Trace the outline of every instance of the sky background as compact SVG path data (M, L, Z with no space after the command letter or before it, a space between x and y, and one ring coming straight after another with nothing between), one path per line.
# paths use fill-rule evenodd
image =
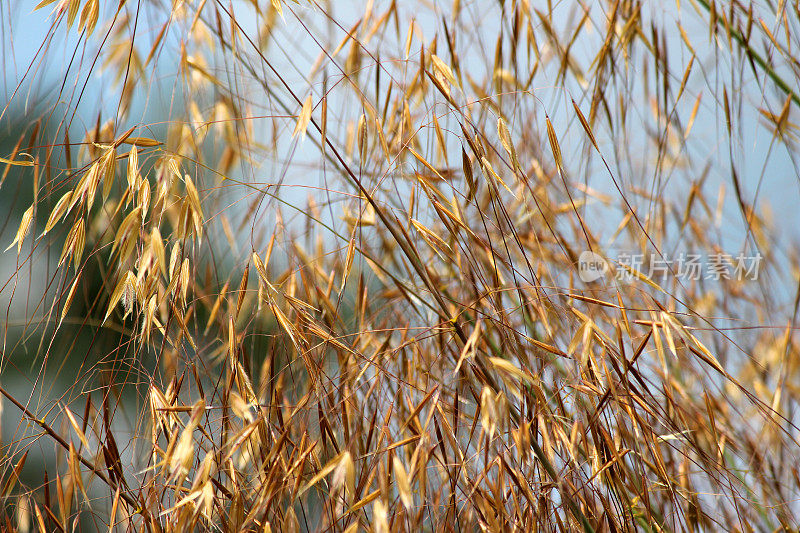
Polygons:
M702 19L687 8L679 14L675 2L664 2L647 13L663 21L681 19L698 52L698 76L692 78L680 112L685 123L698 94L704 93L689 145L711 169L704 188L709 199L722 194L722 213L716 228L727 251L734 254L742 250L746 238L730 178L729 153L734 153L746 199L757 202L758 212L771 212L781 240L782 262L790 266L800 226L800 181L790 153L784 145L775 142L755 110L760 107L774 107L781 100L770 87L767 98L752 76L740 95L746 102L734 125L740 130L739 145L728 147L724 118L713 101L728 73L727 54L710 43ZM92 63L92 47L84 47L75 30L67 31L63 24L52 32L52 5L34 12L34 2L8 1L0 3L1 91L3 106L2 133L12 140L19 136L18 128L43 115L50 116L52 128L75 110L73 143L94 124L99 107L106 118L113 115L118 103L112 73L97 67L87 78L78 66ZM316 151L307 140L301 143L291 137L294 119L287 118L273 156L234 170L233 177L255 183L283 178L282 198L290 204L303 205L309 192L324 186L324 171L319 170ZM165 133L168 121L181 115L184 98L177 69L179 41L167 41L157 70L134 102L128 125L146 124L156 139ZM17 276L18 260L13 250L0 255L0 307L7 322L23 326L53 273L53 264L41 259L28 264L23 275ZM568 163L582 157L583 133L572 112L569 96L582 94L580 86L561 87L543 71L533 84L540 108L546 109L561 136L560 143ZM279 20L269 55L290 83L302 84L319 53L314 42L287 13L285 24ZM617 169L617 176L626 187L652 187L649 141L644 134L650 104L641 100L643 76L633 71L628 131L631 142L642 144L642 160ZM475 55L461 58L478 80L485 76L486 59L494 53L479 47L484 35L496 35L500 23L495 2L463 2L476 31L463 37ZM0 233L0 250L9 245L28 202L17 201L11 182L0 187L0 215L6 221ZM596 203L586 209L593 231L609 240L625 213ZM414 18L428 43L439 28L440 14L446 14L451 2L435 2L431 13L403 13L401 20ZM685 195L690 182L702 169L675 169L655 195L667 195L676 190ZM258 100L265 98L256 84L241 72L225 72L226 65L215 65L217 75L230 75L258 110ZM677 31L667 35L672 71L682 73L689 61ZM599 31L575 42L573 52L588 66L603 40ZM363 6L356 2L335 2L335 16L347 26L359 18ZM618 200L618 194L606 171L598 166L589 178L591 186ZM149 17L150 2L144 4L141 40L146 44L158 32L157 16ZM351 120L362 111L356 106L334 100L329 106L340 120ZM600 127L595 133L602 153L612 154L614 133ZM3 416L5 441L20 427L19 413L7 412ZM555 2L556 20L570 21L572 2ZM32 382L22 379L7 386L22 397L30 391ZM270 121L255 122L255 133L271 143ZM266 225L275 220L270 210L277 206L267 203L255 216ZM516 131L544 126L541 112L527 124L509 124ZM237 204L226 211L234 226L247 214ZM795 289L787 285L782 305L790 305ZM249 244L250 232L236 234L243 249ZM247 193L243 188L232 188L226 193L234 197ZM327 220L341 226L340 212L332 213ZM458 132L458 126L445 116L443 126ZM242 17L244 28L254 35L255 26ZM286 220L299 226L306 222L299 215ZM322 94L322 86L312 86L316 99ZM374 10L385 9L386 2L375 2ZM119 432L133 427L120 421ZM236 9L246 12L245 3L237 2ZM647 205L639 200L638 208L646 213ZM55 390L68 384L53 382ZM411 59L419 54L418 47L412 50ZM48 399L50 390L38 397Z
M731 180L729 159L731 153L738 169L745 199L756 203L758 212L770 216L780 235L780 250L792 250L798 242L800 183L792 156L784 145L775 141L757 110L764 107L779 113L780 96L769 83L766 94L749 73L738 95L746 103L733 117L739 143L729 147L724 117L715 101L730 73L729 54L709 41L704 19L685 5L680 12L675 2L663 2L645 13L669 29L671 21L680 20L695 48L698 59L678 112L685 124L696 96L703 94L688 149L696 150L709 169L703 191L723 207L715 228L726 251L732 254L745 250L746 235ZM52 31L52 12L56 3L34 12L34 2L11 1L0 6L2 73L0 89L7 104L1 124L13 129L7 118L13 114L31 119L46 114L53 128L66 117L72 117L73 139L93 126L99 106L105 118L113 115L118 103L112 72L99 66L87 77L82 74L93 60L93 48L78 39L77 30L66 31L64 23ZM317 150L290 137L294 121L289 117L274 149L275 155L235 169L232 176L253 183L283 179L282 198L292 205L302 205L316 187L325 187L324 172L315 167ZM642 141L641 160L614 169L617 178L626 188L643 187L656 195L685 194L690 183L704 168L677 168L663 177L659 190L653 187L651 141L645 137L650 104L641 98L646 76L633 70L640 65L633 59L627 67L632 71L627 129L630 142ZM135 98L127 125L146 125L154 138L164 134L169 121L181 115L186 96L169 55L177 61L180 42L175 36L165 42L158 68ZM583 132L575 120L568 98L582 95L581 86L556 84L543 69L532 86L540 107L548 112L560 136L560 145L567 161L582 157ZM286 21L278 21L269 51L270 57L290 83L303 84L320 51L287 11ZM496 34L501 22L494 2L464 2L464 17L471 19L476 31L461 38L474 55L460 58L477 80L485 75L485 64L494 51L482 49L481 41ZM403 12L401 20L414 19L426 42L440 31L440 17L448 13L450 2L434 2L431 12ZM590 201L585 214L598 234L611 238L624 213ZM262 90L246 74L219 63L211 67L217 76L227 75L238 84L257 112ZM146 50L159 28L164 14L147 1L141 4L140 49ZM666 36L672 72L682 72L690 61L677 29ZM604 36L589 32L574 43L572 53L588 65L597 52ZM590 186L619 200L610 176L597 164L589 177L573 176L575 182L588 179ZM346 26L359 18L365 7L357 2L332 3L333 15ZM554 20L571 24L575 14L572 2L554 2ZM595 132L602 152L611 160L615 133L599 127ZM333 101L330 106L342 121L357 117L361 109ZM9 280L17 266L12 253L0 256L0 273ZM255 121L253 130L271 143L270 121ZM275 203L267 203L256 215L269 223ZM529 124L509 124L513 129L542 127L540 112ZM251 36L257 33L254 21L242 15L243 27ZM244 213L235 206L226 212L235 226ZM17 297L13 314L25 315L28 303ZM18 223L10 221L1 236L9 242ZM233 3L238 14L247 13L246 2ZM445 116L443 126L458 132L457 125ZM318 84L311 87L316 101L324 89ZM779 260L789 266L794 258L785 252ZM639 212L648 212L648 204L637 198ZM388 2L374 2L373 11L384 10ZM227 192L234 197L247 191L233 188ZM0 304L8 305L8 291L3 292ZM336 225L339 213L331 213L329 219ZM288 221L302 223L302 217L289 217ZM251 235L240 235L244 247ZM19 217L26 206L15 205ZM98 40L103 32L99 27L93 38ZM41 287L21 287L39 293ZM331 27L310 29L337 32ZM296 172L307 163L309 172ZM420 52L412 47L411 60ZM546 3L531 2L540 8ZM586 109L589 103L578 101ZM294 6L299 11L310 8ZM100 20L108 13L101 11Z

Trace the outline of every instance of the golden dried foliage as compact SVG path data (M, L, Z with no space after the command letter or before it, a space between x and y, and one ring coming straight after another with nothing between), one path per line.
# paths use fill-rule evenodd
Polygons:
M67 530L83 527L156 531L630 531L795 530L799 523L798 430L797 255L760 199L742 148L766 132L767 153L791 168L797 150L799 13L787 3L678 2L673 18L644 2L437 4L370 1L341 13L320 2L101 2L93 0L42 1L37 8L50 7L48 38L80 39L74 66L64 72L64 86L88 86L80 104L66 93L0 157L2 200L19 177L19 223L4 233L15 268L0 295L10 294L0 372L34 364L35 378L13 388L3 376L0 392L25 421L3 451L4 529ZM702 255L729 276L689 277L668 260L674 251ZM32 441L55 443L57 458L33 484L25 475ZM94 102L94 69L101 69L116 109ZM739 252L759 257L757 278L732 253ZM170 107L151 111L161 86L171 89ZM42 284L40 302L16 287L25 276L31 287ZM585 255L602 266L599 277L585 277ZM21 328L8 316L25 302ZM641 257L641 264L622 261L619 250ZM67 117L55 131L46 125L60 114ZM69 375L66 390L54 392L62 374Z

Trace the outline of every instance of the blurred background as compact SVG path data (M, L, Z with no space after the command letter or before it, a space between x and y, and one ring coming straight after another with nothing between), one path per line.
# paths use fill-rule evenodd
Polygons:
M218 113L219 120L244 129L254 150L232 156L213 134L201 142L208 165L233 180L225 182L201 164L194 170L203 176L206 196L215 196L205 237L210 242L228 242L240 252L261 246L265 229L283 223L298 240L305 237L303 209L309 197L324 205L319 219L341 231L343 200L325 201L329 170L307 140L293 138L294 109L277 114L283 103L267 89L277 85L273 75L262 70L254 56L251 71L224 63L222 50L210 49L204 66L188 74L177 67L187 49L185 20L172 27L162 27L168 2L131 2L118 13L136 34L139 68L127 58L126 33L108 34L101 26L89 40L53 16L58 3L34 11L34 3L11 0L0 5L0 158L48 161L36 167L0 165L0 249L13 242L23 214L35 202L45 214L61 196L49 191L85 158L87 132L100 129L111 119L118 121L117 134L132 126L153 139L165 140L174 125L184 123L199 131L205 127L186 102L205 104L204 113L225 101L247 119ZM661 81L654 65L626 56L616 68L628 69L625 101L604 103L609 121L594 131L600 148L634 207L648 213L658 197L683 194L696 186L717 203L705 205L722 250L730 254L759 252L737 198L738 193L770 227L769 276L761 280L775 295L770 324L784 326L794 315L800 188L794 132L778 143L770 115L780 115L786 97L757 70L730 70L747 62L731 61L731 51L709 39L706 16L692 3L659 2L642 5L643 27L665 28L652 38L664 47L671 76L693 69L676 115L690 125L692 142L652 137L660 117L652 112ZM0 320L2 336L0 383L33 412L44 417L64 405L83 413L86 396L111 384L119 395L113 425L125 460L134 463L146 389L160 366L151 352L137 350L129 336L130 319L101 325L104 306L91 308L95 295L105 291L102 261L85 270L82 292L56 335L60 309L53 310L54 298L65 289L65 277L57 267L65 233L54 232L49 243L28 238L17 255L15 246L0 255ZM531 110L530 123L512 125L544 140L543 117L546 111L559 135L565 160L578 161L586 157L584 133L572 110L571 97L586 109L588 80L562 74L572 67L544 62L524 96ZM264 20L247 17L250 2L232 2L248 34L265 39L260 47L290 84L303 85L319 62L313 38L290 17L273 19L266 38ZM631 252L631 244L615 240L626 213L617 205L621 194L597 158L570 177L574 182L615 200L605 203L584 194L581 212L610 251ZM472 31L461 34L463 72L475 80L497 79L491 70L493 51L481 45L509 24L508 8L494 2L461 2ZM2 403L2 451L10 457L25 449L33 450L23 471L24 482L34 488L57 463L54 444L25 422L16 406ZM214 254L212 243L197 269L213 272L219 286L242 270L249 253ZM433 2L429 11L406 11L399 19L416 21L418 34L432 40L452 7L449 2ZM543 44L549 31L568 35L586 13L573 2L555 2L551 7L561 28L533 27ZM211 89L187 99L185 80L201 73L236 86L241 102L231 102ZM589 29L571 43L571 55L589 67L603 45L603 32ZM330 3L326 6L345 29L362 17L365 6L349 2ZM343 30L305 5L297 5L319 34L329 35L332 43L340 41ZM359 106L334 94L329 105L340 123L358 120ZM96 63L98 46L119 49L117 60L134 66L121 76L118 64ZM251 208L249 185L272 186L273 195ZM310 91L317 96L342 80L331 70L325 85L313 84ZM156 40L157 69L142 65ZM102 2L100 20L105 20L118 2ZM604 2L589 2L587 9L594 21ZM402 40L386 36L388 50L402 49ZM731 77L737 79L735 94L721 90ZM376 77L373 66L365 66L360 75L366 80ZM390 2L369 2L375 13L386 9ZM663 166L652 163L666 153L675 160ZM457 132L457 125L444 116L442 128ZM38 139L63 139L60 145L44 146ZM697 59L687 55L686 39L691 41ZM253 340L253 347L266 350L267 340ZM688 250L664 248L671 257ZM409 59L419 61L419 50L411 49ZM514 92L496 81L497 92ZM277 242L277 255L291 242ZM402 164L392 172L414 172ZM30 234L41 235L41 219ZM621 151L617 141L623 137L628 149ZM387 54L386 62L400 60Z

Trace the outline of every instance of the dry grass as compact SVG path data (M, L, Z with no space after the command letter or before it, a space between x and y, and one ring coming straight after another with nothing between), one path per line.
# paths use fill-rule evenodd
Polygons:
M44 62L60 62L59 42L72 38L57 103L15 132L16 146L2 158L4 208L25 212L2 235L17 263L1 294L25 305L21 321L6 313L2 373L27 365L34 371L20 390L1 377L6 412L20 412L23 420L3 443L4 528L26 530L271 531L796 531L799 525L797 279L792 244L758 198L762 181L743 162L754 132L771 138L761 161L796 162L800 28L797 2L679 2L669 8L632 1L481 3L371 2L366 6L285 2L44 0L51 13L46 41L3 113L5 124ZM671 267L660 277L614 265L620 251L643 254L647 263L683 254L761 253L759 279L689 279ZM585 249L608 258L618 274L583 283L575 265ZM24 476L26 461L55 447L57 460L46 465L44 481ZM50 383L64 374L70 382L62 393ZM39 281L40 293L15 287ZM11 27L18 47L26 29ZM797 195L789 179L779 194Z

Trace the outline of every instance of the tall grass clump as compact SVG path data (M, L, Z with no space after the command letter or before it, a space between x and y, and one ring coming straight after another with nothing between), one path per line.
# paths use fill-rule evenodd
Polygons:
M592 0L575 2L327 2L323 0L44 0L38 5L11 1L2 15L6 101L0 113L1 256L2 527L9 530L230 531L796 531L800 523L797 218L800 9L797 2Z

